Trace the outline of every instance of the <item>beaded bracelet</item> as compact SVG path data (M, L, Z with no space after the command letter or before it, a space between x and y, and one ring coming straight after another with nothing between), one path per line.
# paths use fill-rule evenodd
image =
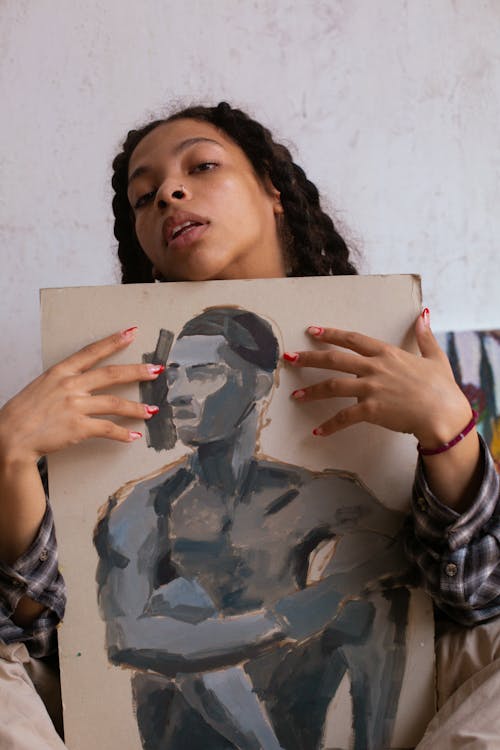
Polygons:
M424 449L419 442L417 446L417 450L420 455L427 456L436 455L447 451L464 439L469 432L473 429L476 424L478 416L478 412L472 408L472 415L471 419L464 429L454 438L435 449Z

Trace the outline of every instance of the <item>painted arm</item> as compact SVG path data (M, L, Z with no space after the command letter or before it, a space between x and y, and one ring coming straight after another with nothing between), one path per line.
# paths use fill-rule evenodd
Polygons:
M372 546L373 556L357 566L348 556L353 542L348 537L338 551L337 571L315 584L280 599L270 611L255 611L239 616L219 617L205 591L195 582L179 577L151 594L147 579L133 562L112 569L100 594L101 606L107 625L107 645L110 658L114 663L152 669L172 677L179 672L191 673L233 666L273 648L285 639L302 640L322 631L337 616L341 602L377 586L380 579L402 571L401 543L372 534L361 541Z
M408 564L404 555L402 539L390 539L368 532L355 535L345 535L337 545L334 556L320 581L282 599L273 607L273 611L287 622L287 635L292 639L301 641L319 633L341 614L343 607L347 602L371 591L380 590L384 583L394 585L404 585L409 582L407 576ZM362 561L356 561L357 550L363 547L371 549L371 553Z
M109 658L115 663L149 669L171 676L181 672L194 672L235 665L270 648L285 636L283 624L278 615L259 611L233 617L219 617L208 595L196 582L177 577L159 587L154 580L158 559L168 553L168 534L159 535L157 508L160 492L157 478L137 486L122 504L116 508L114 498L110 502L110 508L97 528L96 544L101 558L98 569L99 601L102 615L107 625L107 643Z
M213 614L200 621L198 617L208 610L206 596L201 588L198 594L199 598L198 605L193 606L192 600L187 616L185 603L173 601L173 615L151 614L145 612L144 601L148 602L149 587L146 580L136 570L115 568L109 575L105 590L101 591L101 607L104 613L107 626L107 643L109 658L115 663L155 670L172 677L179 672L195 672L235 665L246 659L259 655L285 636L284 627L279 617L270 613L259 611L233 617L219 617ZM106 602L110 589L119 594L119 599L126 603L120 612L111 612ZM174 583L181 582L185 587L194 586L193 582L177 578ZM109 600L112 609L113 594Z

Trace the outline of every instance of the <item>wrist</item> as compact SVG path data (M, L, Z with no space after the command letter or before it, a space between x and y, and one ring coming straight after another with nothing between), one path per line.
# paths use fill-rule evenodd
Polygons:
M470 433L475 432L476 422L477 424L478 414L475 410L471 409L471 415L469 420L465 426L453 437L431 448L429 444L426 445L419 442L417 446L417 450L421 456L435 456L446 452L452 449L467 437Z
M7 420L0 417L0 469L3 471L16 470L16 471L35 466L35 468L40 456L26 448L26 442L17 430L11 429Z
M450 443L468 426L472 417L472 407L465 395L458 389L459 398L448 401L444 400L422 409L425 413L425 422L423 418L420 428L413 433L422 449L434 450Z

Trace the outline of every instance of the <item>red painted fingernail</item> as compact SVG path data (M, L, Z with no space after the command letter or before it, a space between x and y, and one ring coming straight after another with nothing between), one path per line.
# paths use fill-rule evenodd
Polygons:
M121 334L123 338L128 339L132 339L134 336L138 328L138 326L133 326L122 331Z
M160 410L158 406L154 405L147 405L146 407L146 411L149 415L153 415L157 414Z
M324 434L323 429L320 427L313 429L312 434L315 436L323 436Z
M423 320L426 327L430 327L430 312L429 308L425 307L421 314Z
M305 394L305 391L301 389L297 389L299 390L294 390L291 395L292 397L296 399L300 399L304 398Z
M307 330L308 330L308 333L314 336L321 336L324 332L324 328L319 326L309 326Z
M130 441L134 441L139 439L142 438L142 433L133 431L130 431L129 434L129 439Z
M286 361L294 363L295 361L296 363L299 358L299 354L295 352L294 353L284 352L283 357Z
M149 365L148 366L148 370L151 375L158 375L164 371L165 370L165 366L156 364L157 365L151 364Z

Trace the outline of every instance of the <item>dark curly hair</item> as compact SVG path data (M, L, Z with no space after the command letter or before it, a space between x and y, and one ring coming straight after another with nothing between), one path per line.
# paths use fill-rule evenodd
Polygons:
M192 119L209 123L222 131L242 149L251 163L256 174L262 181L269 179L279 192L284 214L284 226L280 234L289 276L343 275L358 273L349 258L349 250L344 240L337 231L331 218L321 208L318 190L299 166L295 164L289 151L284 145L275 142L269 130L240 110L222 102L213 107L195 106L178 111L166 118L152 121L140 129L129 131L121 151L113 161L113 190L114 235L118 241L118 255L121 265L123 283L149 282L153 280L152 264L142 250L135 234L133 213L127 197L127 186L129 162L132 153L140 141L159 125L181 119Z

